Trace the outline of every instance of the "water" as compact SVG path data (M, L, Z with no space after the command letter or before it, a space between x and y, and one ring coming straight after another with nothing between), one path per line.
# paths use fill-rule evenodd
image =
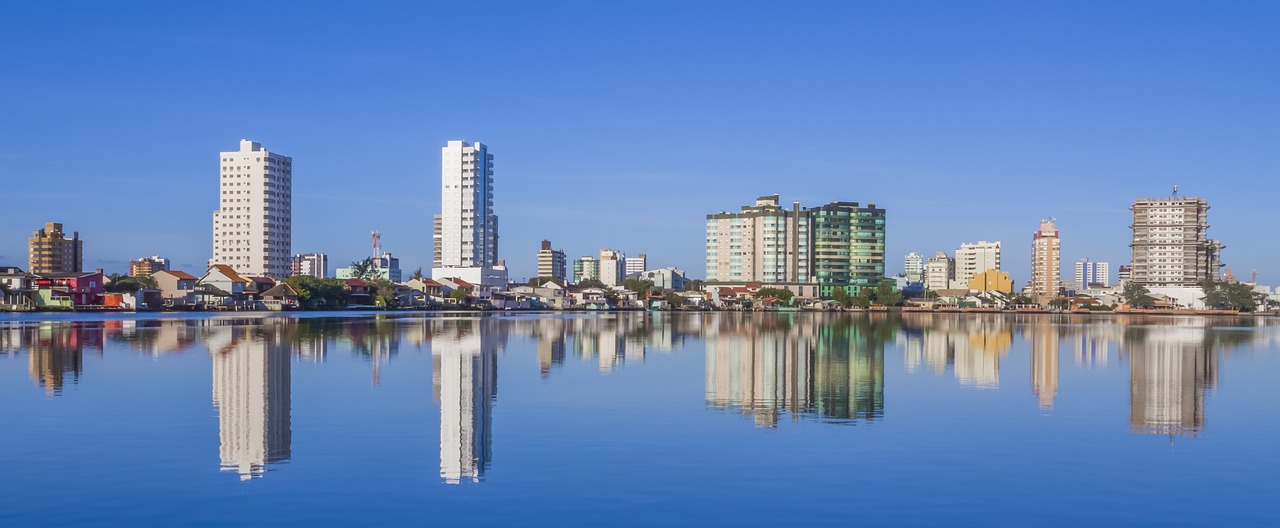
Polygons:
M0 324L0 525L361 525L384 521L475 525L714 526L820 524L1277 525L1280 466L1278 322L1254 318L1124 317L1089 319L1042 315L627 314L497 315L117 316L5 315Z

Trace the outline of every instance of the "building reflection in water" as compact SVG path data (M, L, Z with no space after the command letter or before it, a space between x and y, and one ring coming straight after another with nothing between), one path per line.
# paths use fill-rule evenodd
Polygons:
M1204 394L1207 389L1212 389L1217 385L1218 353L1212 348L1213 338L1205 333L1217 331L1202 327L1169 326L1154 326L1136 329L1128 334L1126 346L1130 362L1130 428L1133 433L1197 436L1205 424Z
M51 396L83 377L85 350L102 354L104 341L121 342L130 350L158 357L205 345L212 356L212 397L218 413L221 467L246 479L262 477L269 465L291 458L291 360L322 362L339 350L370 359L374 385L404 341L422 350L429 344L434 365L432 388L440 407L440 478L447 483L482 481L492 461L492 416L497 394L497 362L511 334L534 340L538 372L545 379L574 358L602 371L642 364L654 354L678 350L690 335L705 339L704 399L706 407L748 414L758 427L774 427L785 418L850 424L882 418L885 407L884 356L886 343L899 342L907 372L951 373L963 387L996 388L1000 382L1000 366L1018 333L1029 343L1031 390L1040 409L1054 409L1060 391L1060 349L1069 345L1077 368L1107 367L1111 355L1130 366L1130 430L1134 433L1196 436L1205 426L1205 392L1218 386L1218 357L1241 345L1274 347L1275 333L1228 328L1238 320L1114 315L1107 319L1080 321L1067 316L950 314L692 313L638 313L518 317L338 318L238 317L90 322L48 322L0 326L0 353L10 356L26 352L29 377Z
M79 383L83 368L83 355L86 347L101 356L103 348L103 329L96 325L86 325L71 323L44 323L36 327L25 328L23 340L28 348L28 365L29 375L34 383L45 390L47 396L60 395L68 378L73 383Z
M238 473L242 481L262 477L267 465L288 460L291 454L291 342L282 335L284 325L272 320L262 320L259 325L244 320L232 324L210 327L205 337L212 359L212 397L218 412L221 470Z
M1032 391L1041 410L1052 410L1058 392L1059 374L1059 325L1056 325L1046 317L1040 317L1028 326L1029 338L1031 349L1031 365Z
M980 388L997 388L999 384L1000 359L1008 353L1013 341L1013 332L1009 320L1004 317L972 314L905 314L900 321L903 331L902 344L907 371L913 373L925 366L941 376L950 367L958 381L965 386Z
M465 481L478 482L482 480L492 458L492 411L497 392L497 352L506 343L492 318L480 319L454 319L433 322L431 349L433 364L433 391L440 406L440 476L446 483L455 484Z
M752 416L758 427L776 427L780 413L788 413L794 420L806 417L852 424L857 419L871 420L882 416L884 407L884 344L893 334L893 327L881 316L861 317L784 314L764 314L752 317L742 317L736 314L714 314L706 332L705 386L706 402L710 408L733 409Z

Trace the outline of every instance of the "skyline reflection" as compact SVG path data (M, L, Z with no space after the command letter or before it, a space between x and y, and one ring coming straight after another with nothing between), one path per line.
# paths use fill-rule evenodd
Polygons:
M240 326L225 326L213 328L205 337L212 360L212 401L218 412L221 471L237 472L242 481L262 477L268 465L288 460L291 455L291 344L282 338L280 325L269 325L263 328Z
M641 368L658 354L702 352L702 406L711 411L740 413L758 428L778 428L781 423L808 421L849 426L884 419L888 400L903 393L886 389L886 354L895 361L901 352L901 376L933 375L952 379L959 390L1011 390L1033 408L1047 415L1076 391L1074 370L1129 368L1128 434L1196 437L1206 429L1206 393L1218 389L1221 359L1235 350L1276 345L1273 323L1258 319L1132 316L1085 320L1065 316L924 314L685 313L634 313L600 314L399 317L392 315L345 317L219 317L96 321L45 321L0 325L0 359L26 355L27 378L48 397L68 397L93 381L95 360L86 365L86 351L99 359L118 350L159 359L205 349L210 357L212 404L217 413L219 468L247 480L256 479L292 457L292 362L323 365L337 358L356 358L368 365L371 390L378 390L384 373L396 369L401 349L430 351L433 397L439 408L439 475L443 483L482 482L492 467L499 368L508 352L517 353L510 372L526 372L545 383L557 383L560 376L605 375L617 369ZM1025 374L1000 377L1006 364L1028 369ZM1063 364L1064 348L1069 348L1072 359Z

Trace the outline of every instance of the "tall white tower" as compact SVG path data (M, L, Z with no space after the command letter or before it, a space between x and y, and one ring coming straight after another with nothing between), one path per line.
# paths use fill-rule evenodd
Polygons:
M253 276L288 277L291 273L291 158L266 151L258 142L241 139L238 151L220 153L219 209L213 212L213 252L208 265L227 264L243 275Z
M498 265L498 217L493 211L493 157L482 143L470 143L454 139L442 148L442 173L441 184L442 212L435 217L434 243L435 251L434 268L453 267L484 267Z

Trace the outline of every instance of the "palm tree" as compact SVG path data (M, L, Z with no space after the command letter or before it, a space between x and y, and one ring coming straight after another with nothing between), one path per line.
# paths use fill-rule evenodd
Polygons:
M421 267L420 267L416 269L411 277L411 280L415 279L419 279L419 280L424 278L423 272Z
M364 279L371 279L379 276L373 263L372 258L368 258L363 261L352 262L350 266L353 278Z

